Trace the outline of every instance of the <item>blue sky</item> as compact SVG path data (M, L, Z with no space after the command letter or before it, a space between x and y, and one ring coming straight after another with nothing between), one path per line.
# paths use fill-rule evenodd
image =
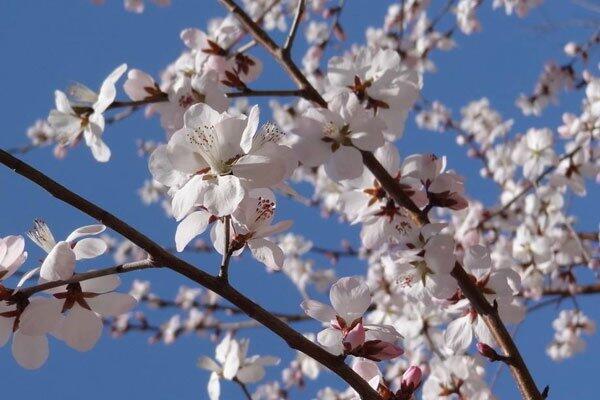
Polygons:
M3 92L0 103L3 125L1 147L6 148L25 143L24 131L36 118L44 117L53 105L53 91L78 80L93 88L118 64L125 62L155 75L183 49L178 32L187 27L204 28L208 17L224 14L217 1L175 1L170 8L156 8L150 4L142 16L125 12L119 0L98 8L85 0L57 0L51 2L9 1L0 2L0 47L4 53L0 69ZM600 16L567 1L549 2L524 20L492 11L488 1L480 11L484 32L468 37L458 35L458 48L448 53L438 53L434 58L440 72L426 76L424 97L442 101L456 113L465 103L486 96L505 118L515 118L514 133L531 127L558 126L563 109L578 113L581 93L561 96L560 107L551 106L541 118L523 117L513 104L519 92L530 92L546 58L563 59L562 46L569 40L586 40ZM20 369L11 358L9 346L0 349L3 395L25 398L100 399L106 398L189 399L204 398L208 374L194 367L198 356L212 353L213 346L204 339L188 335L171 346L147 344L145 335L131 334L116 341L105 335L94 350L83 355L52 339L49 363L35 373ZM162 133L157 120L146 121L140 114L107 129L106 140L114 152L110 164L95 163L87 147L78 148L60 162L53 158L49 149L36 150L23 158L60 182L120 216L161 243L171 244L176 222L165 218L160 208L141 206L136 190L149 175L145 160L135 155L135 140L140 138L161 140ZM589 382L596 374L600 354L600 341L597 336L588 339L589 351L561 364L552 363L543 351L552 336L550 323L556 311L551 308L533 314L520 329L517 340L540 386L551 384L551 398L596 399L597 391ZM74 228L92 222L88 217L57 201L36 186L0 168L2 235L24 233L36 217L44 217L59 238ZM466 158L451 136L419 131L411 121L399 145L402 156L417 152L434 152L448 155L450 166L466 176L468 192L491 205L497 192L495 186L478 178L479 162ZM265 307L280 312L298 312L299 297L289 296L295 290L285 278L267 274L247 257L232 264L233 283ZM308 236L323 246L336 247L344 237L356 243L356 230L340 225L335 218L324 220L315 211L281 199L279 219L295 218L294 231ZM364 29L369 22L379 24L390 1L349 2L341 18L350 42L362 42ZM253 353L282 355L287 362L294 355L277 337L262 329L247 332ZM579 210L581 230L597 229L597 205L600 197L596 186L587 199L574 199L572 205ZM166 271L152 271L142 277L152 280L155 293L172 298L183 280ZM256 88L292 88L292 84L274 63L267 63L263 78L256 83ZM501 399L517 398L512 380L505 372L495 388ZM337 267L338 276L364 273L364 265L358 262L342 262ZM216 257L198 254L188 259L212 273L216 271ZM600 317L594 297L580 300L581 305L594 320ZM30 241L28 267L35 267L41 254ZM239 398L238 387L226 386L224 398ZM160 324L167 316L160 313L148 313L150 320ZM321 381L340 387L340 381L326 373ZM317 324L299 325L302 331L317 331ZM306 393L292 392L293 398L308 398ZM111 259L106 256L99 265L110 265ZM99 264L81 264L82 270ZM319 265L328 266L326 260L318 259ZM124 277L126 289L132 277ZM299 56L303 45L294 48Z

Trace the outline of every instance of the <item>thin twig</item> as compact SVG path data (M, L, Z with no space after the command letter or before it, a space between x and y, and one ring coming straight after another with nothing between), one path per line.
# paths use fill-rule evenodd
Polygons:
M284 44L282 48L284 55L290 56L293 44L301 21L304 14L305 4L305 0L299 0L297 6L291 28L286 39Z
M231 217L229 215L224 217L223 225L224 235L224 243L222 259L221 266L220 264L219 278L223 279L226 283L229 279L229 265L231 257L233 252L230 246Z
M110 275L120 274L144 269L157 268L162 266L154 264L150 258L145 260L122 264L110 267L88 272L76 274L70 279L53 281L21 289L17 292L19 296L23 296L28 297L36 293L51 289L70 284L75 283Z
M252 396L247 387L247 386L236 377L234 377L233 380L233 382L237 383L239 385L245 396L248 400L252 400Z

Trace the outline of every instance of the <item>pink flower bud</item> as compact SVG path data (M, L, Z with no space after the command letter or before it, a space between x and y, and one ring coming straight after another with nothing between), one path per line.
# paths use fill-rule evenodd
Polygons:
M419 385L421 381L422 376L422 372L420 368L416 366L410 366L405 372L402 377L401 386L402 392L410 393L414 392Z
M484 343L480 342L479 341L476 345L477 351L483 356L487 358L491 361L497 361L502 359L502 356L501 356L490 346Z
M368 346L366 346L365 353L364 357L375 361L379 361L396 358L404 353L402 348L391 343L381 341L376 343L368 342Z
M343 344L346 351L350 352L363 344L365 340L365 330L362 322L359 322L347 333L343 340Z

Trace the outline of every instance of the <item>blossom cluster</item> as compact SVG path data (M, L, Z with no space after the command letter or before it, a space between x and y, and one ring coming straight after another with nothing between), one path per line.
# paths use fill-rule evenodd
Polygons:
M233 13L210 20L205 30L192 27L180 32L182 53L157 76L122 64L109 74L96 92L79 83L55 94L55 109L26 132L35 147L52 143L59 158L83 141L97 162L110 162L111 151L104 139L106 127L141 108L163 128L164 139L139 142L139 155L147 157L149 176L138 193L145 204L159 203L173 223L173 244L164 245L171 252L219 253L221 262L214 278L227 288L230 264L248 253L269 272L269 279L287 278L299 292L297 313L272 315L289 324L313 318L321 329L305 329L304 337L351 366L384 400L437 399L495 399L485 377L485 359L503 360L494 347L505 349L468 289L475 290L503 324L518 326L528 313L526 306L548 296L574 299L586 279L598 279L598 232L577 232L577 217L568 206L571 195L585 196L600 179L600 78L585 70L578 76L572 65L547 64L533 96L523 96L516 102L526 115L539 115L563 88L585 88L580 112L563 114L561 127L532 126L519 131L485 98L475 99L461 108L458 120L440 100L426 101L421 92L428 75L436 69L430 53L454 48L454 30L440 31L428 1L410 0L390 5L381 25L367 29L365 43L355 44L330 57L327 44L346 39L341 20L342 8L324 1L300 2L245 1L240 9L263 32L291 30L289 40L301 23L307 46L298 68L284 46L273 52L301 83L299 91L261 91L252 88L264 76L263 61L251 51L256 42L244 43L250 31ZM173 301L152 293L150 281L135 280L128 294L115 292L120 282L115 274L79 280L75 262L111 253L119 265L151 259L147 249L102 235L104 225L86 225L57 243L46 224L38 220L28 236L47 253L39 268L26 273L14 290L0 285L0 345L13 336L13 353L18 363L27 368L40 368L48 356L47 334L82 352L94 347L106 322L115 337L135 331L151 332L150 342L172 344L185 334L196 333L217 342L214 359L203 354L197 365L210 373L206 390L211 400L219 399L224 381L239 384L247 395L247 386L265 380L267 367L277 366L281 360L272 356L248 356L249 340L238 336L241 329L259 326L255 320L227 319L243 310L225 303L214 292L181 285ZM498 191L498 203L489 206L473 197L477 191L455 169L455 160L428 152L407 155L401 145L412 110L418 128L456 136L456 142L481 163L480 176ZM360 240L337 251L290 231L293 221L279 216L283 196L355 227ZM271 379L256 388L253 399L286 399L291 388L299 389L319 377L323 365L300 350L283 368L280 379ZM556 333L546 352L557 361L584 350L583 334L593 334L595 326L574 301L575 310L562 310L552 325ZM0 280L5 281L27 260L22 236L9 236L0 240ZM461 33L474 34L483 28L476 15L482 1L461 0L448 9ZM493 6L522 17L542 1L494 0ZM266 108L241 98L270 95L296 96L290 103L268 102L273 121L264 122ZM142 310L131 311L138 301L150 309L167 308L174 310L163 323L153 323ZM356 391L324 388L315 395L322 400L358 399ZM590 48L599 41L596 36L586 45L569 44L565 51L577 60L587 60ZM125 1L126 8L139 14L145 7L143 1ZM43 292L22 287L37 273ZM346 258L361 266L359 271L345 269ZM117 100L118 82L130 100ZM125 114L108 115L120 107ZM321 299L328 290L330 305Z

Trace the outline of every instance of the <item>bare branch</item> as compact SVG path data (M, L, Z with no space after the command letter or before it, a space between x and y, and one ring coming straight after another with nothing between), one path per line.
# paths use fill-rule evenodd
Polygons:
M230 241L231 221L231 216L226 216L223 221L224 237L224 243L222 261L220 266L219 277L228 283L229 275L229 265L231 257L233 253L233 248L232 250Z
M159 265L155 265L151 259L147 259L145 260L122 264L111 267L101 269L78 274L75 274L72 278L65 280L60 280L43 283L38 285L25 288L19 290L17 295L28 297L36 293L66 285L109 275L120 274L144 269L159 268Z
M301 21L304 14L305 6L305 0L299 0L297 6L294 19L288 35L284 44L283 49L282 47L283 54L289 57L291 55L291 51L299 26Z

